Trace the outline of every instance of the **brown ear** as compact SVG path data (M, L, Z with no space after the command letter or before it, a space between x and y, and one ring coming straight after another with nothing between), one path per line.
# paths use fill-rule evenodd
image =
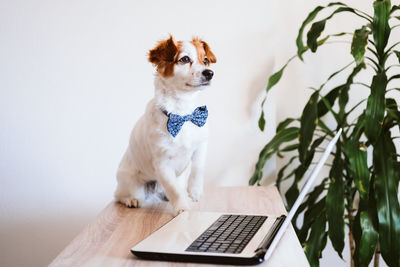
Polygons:
M169 39L159 41L156 47L149 51L149 55L148 60L157 67L158 72L165 77L173 75L173 69L176 59L177 54L178 56L178 48L171 34Z
M205 41L201 41L201 42L203 45L205 52L205 54L208 59L211 63L216 63L217 61L216 57L215 56L211 50L209 46Z

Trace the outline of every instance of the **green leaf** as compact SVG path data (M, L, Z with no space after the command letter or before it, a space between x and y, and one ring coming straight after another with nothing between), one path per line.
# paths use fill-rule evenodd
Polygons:
M282 180L284 173L287 168L297 157L298 156L293 156L279 171L277 175L276 184L277 187L280 192L280 184Z
M377 228L378 224L376 204L374 196L374 189L373 185L374 181L374 176L373 174L370 182L370 186L369 197L365 199L361 199L359 205L358 211L353 224L353 231L355 242L355 249L354 256L355 266L359 266L366 267L368 266L374 254L378 239L378 235Z
M395 50L392 52L394 52L398 59L398 60L400 64L400 51Z
M260 130L263 131L264 131L265 125L264 111L262 109L262 112L258 121L258 125Z
M311 209L315 204L317 200L320 196L325 190L326 180L327 182L328 178L324 178L319 185L315 186L313 190L308 194L306 199L299 207L295 215L292 220L292 223L295 228L296 232L297 235L302 237L301 242L302 243L304 243L308 233L308 231L314 219L311 218L306 216L303 218L304 220L301 230L297 228L296 222L298 217L307 207L307 211ZM325 199L322 203L321 208L321 212L324 208Z
M354 128L353 129L352 133L350 135L352 140L359 140L361 136L364 131L365 117L365 112L364 112L358 117L357 122Z
M354 183L362 199L367 199L369 192L369 184L370 172L368 168L367 161L367 149L365 145L359 143L358 139L353 140L349 140L345 145L345 149L344 151L349 161L349 168L351 172L352 178L354 179Z
M400 110L398 109L397 102L392 98L387 98L386 101L386 106L387 116L393 120L393 121L397 121L397 122L400 128Z
M360 214L360 223L362 231L360 246L359 251L359 259L358 257L359 262L365 266L368 266L374 254L376 246L378 239L378 234L374 228L370 216L367 211L361 211Z
M387 115L384 120L383 129L389 129L393 127L394 124L395 126L396 122L400 131L400 110L398 109L397 102L392 98L387 98L386 101L386 109ZM398 164L399 168L400 168L400 163ZM393 159L396 161L396 158ZM400 176L399 174L399 178L400 180Z
M322 84L321 85L319 88L320 92L326 84L334 77L346 69L353 64L353 61L351 62L345 66L331 74L326 81Z
M299 132L299 158L300 162L304 163L306 159L307 153L308 148L312 140L314 131L318 122L318 109L317 111L319 92L315 91L311 96L303 111L300 121L301 125Z
M356 65L352 72L347 79L345 84L341 87L339 95L339 105L338 122L339 126L344 124L346 119L346 115L345 108L348 102L349 98L348 92L353 81L356 75L364 68L365 68L365 63L361 63L357 65Z
M390 13L391 14L397 10L399 10L400 9L400 5L393 5L391 10Z
M340 7L335 10L331 15L324 19L317 22L313 23L308 33L307 34L307 44L309 48L310 48L312 52L316 52L317 48L319 44L317 40L318 38L321 34L325 27L326 21L332 18L335 14L343 12L351 12L357 15L359 15L354 9L346 6L344 7ZM327 36L327 37L323 39L326 39L330 36ZM339 35L341 34L337 35L335 36L341 36ZM363 17L362 14L361 17Z
M292 144L285 147L281 149L280 148L280 152L287 152L292 151L298 149L298 143L294 143L296 144Z
M289 188L285 194L285 197L287 201L287 205L290 209L293 205L299 194L298 182L300 181L307 169L304 164L300 164L294 171L294 176L295 174L294 180L292 184Z
M333 2L325 6L317 6L314 10L309 13L307 17L303 22L299 30L297 38L296 37L297 53L298 57L303 61L303 59L302 55L307 51L308 47L305 47L303 41L303 36L304 30L307 25L313 21L320 11L328 7L335 6L342 6L334 11L330 16L323 20L324 21L325 21L331 18L334 14L346 11L354 13L354 14L363 18L369 21L370 21L370 19L361 14L357 11L353 9L348 7L344 4L340 2ZM329 36L327 36L322 43L317 42L317 46L321 44L325 41L327 40ZM321 25L326 23L321 21L320 25L316 25L317 28L323 26ZM315 44L315 43L316 42L312 41L312 46L314 46L314 53L316 49ZM343 34L338 34L336 35L331 35L334 36L339 36ZM321 31L322 32L323 28Z
M331 109L334 104L334 103L338 96L340 90L342 86L338 86L331 90L327 95L323 96L321 96L321 100L319 101L317 109L318 109L318 117L320 118L326 114Z
M306 239L309 231L313 223L314 223L318 216L320 216L325 210L325 205L326 197L321 198L318 202L314 204L310 204L304 214L303 224L301 228L297 234L300 242L302 244L306 242Z
M337 252L342 259L342 253L344 246L344 239L345 235L344 230L344 210L345 206L344 199L345 199L344 192L344 180L342 172L343 172L343 162L341 157L340 144L338 144L336 153L332 168L331 168L329 176L330 176L330 183L328 191L326 198L326 210L329 228L328 233L330 239L334 248Z
M275 135L270 142L266 144L266 145L260 153L258 161L255 167L255 171L249 182L250 185L253 185L261 180L263 172L263 168L266 162L274 153L278 151L279 147L282 143L288 142L294 140L298 135L299 127L291 127L282 130Z
M311 267L312 266L319 266L319 260L322 256L322 250L325 248L327 240L327 234L325 230L326 222L325 213L321 213L312 225L311 230L310 236L307 241L304 250Z
M266 89L265 88L267 94L268 93L270 89L278 83L282 76L284 70L287 66L296 56L292 56L281 69L270 76L268 82ZM263 131L265 127L265 121L263 108L266 100L266 96L262 101L261 106L262 112L258 121L258 124L261 131Z
M396 74L396 75L391 76L388 81L388 83L392 80L396 79L400 79L400 74Z
M295 169L293 169L289 174L285 175L286 176L282 178L281 181L284 181L288 179L294 175L295 173Z
M249 181L249 185L255 185L257 183L262 180L262 178L263 172L260 170L256 169L253 174Z
M357 249L356 247L357 254L355 260L362 266L368 266L374 254L378 239L378 233L376 230L375 224L377 215L376 212L376 205L373 196L369 197L371 198L365 200L361 200L359 206L359 218L360 228L361 232L360 241L356 243ZM373 189L372 185L370 189Z
M325 27L326 21L327 20L323 20L313 23L308 33L307 34L307 44L310 49L312 52L316 52L318 46L317 41L318 38L321 34Z
M326 6L326 7L322 6L317 6L314 10L309 13L307 17L303 22L299 30L297 38L296 37L297 53L298 57L303 61L303 57L302 56L307 49L308 48L304 46L303 39L303 33L306 26L310 23L311 23L321 10L326 9L324 8L329 7L337 5L345 6L345 4L338 2L333 2Z
M283 72L288 65L293 59L297 57L298 56L294 56L290 58L282 68L270 76L268 82L266 89L267 94L271 88L278 83L282 76ZM264 99L263 103L264 105L264 101L265 101Z
M282 148L279 148L279 150L277 152L278 157L283 158L282 152L286 153L287 152L294 151L292 150L297 150L298 148L298 143L292 143L294 144L290 144Z
M282 130L292 123L292 122L296 120L297 119L292 118L288 118L278 124L277 129L276 127L276 132L278 132Z
M268 82L266 89L266 92L268 92L272 87L278 83L282 76L283 72L287 65L286 63L281 69L270 76Z
M295 175L293 183L285 194L286 199L288 208L292 207L293 203L297 199L299 192L298 187L298 183L303 177L305 173L309 167L313 159L315 153L315 149L325 140L326 136L322 136L314 140L307 154L305 162L301 164L293 171L286 177L289 177ZM316 204L311 206L305 213L303 226L301 230L298 231L298 236L302 244L307 236L308 230L311 224L315 218L325 207L325 198L324 198ZM323 182L324 184L326 179L324 179ZM294 219L297 218L298 213ZM295 221L292 222L295 224Z
M311 146L309 151L306 151L306 156L304 162L299 165L294 171L294 175L295 175L293 183L285 194L285 197L287 201L288 207L292 207L299 194L298 186L298 182L302 179L305 173L309 167L311 163L315 153L315 149L325 140L326 136L322 136L314 140Z
M332 137L334 137L335 134L334 133L322 120L318 120L318 126L326 133Z
M383 121L385 109L385 92L387 84L387 78L385 73L381 73L374 76L371 86L371 93L367 101L367 106L365 112L365 133L368 139L373 144L379 136L382 128Z
M332 108L333 105L341 89L344 85L340 85L331 90L328 94L324 96L320 93L321 100L319 101L318 106L318 118L320 118L325 115L329 110L334 117L335 117L336 121L338 121L337 114ZM352 65L353 61L337 71L331 74L325 82L319 87L318 91L322 92L321 91L326 84L334 77Z
M395 154L396 150L390 135L389 130L379 137L373 151L373 163L375 171L375 185L374 183L375 197L378 212L379 230L379 240L382 257L389 266L398 266L400 257L400 210L398 198L398 178L400 174L398 170L396 172L395 162L393 159L393 154Z
M351 109L346 112L345 116L348 117L349 113L350 114L362 104L365 102L366 102L367 99L363 99L361 100L356 104L351 107Z
M355 243L355 250L353 258L355 262L355 266L359 266L366 267L368 266L374 254L378 238L377 227L377 220L376 205L374 195L374 190L373 183L374 177L373 174L368 186L369 189L368 196L360 199L360 202L357 214L353 223L353 232ZM351 140L357 142L359 137L356 139Z
M367 28L366 26L362 26L362 28L355 30L351 46L351 53L353 56L355 60L357 65L363 62L364 60L364 56L366 49L366 48L368 41L368 37L370 32Z
M388 42L389 37L391 29L389 25L390 9L391 5L390 0L383 0L381 1L376 1L373 3L374 9L374 16L372 24L372 30L374 42L379 56L384 54L384 50Z
M297 54L300 59L303 60L303 56L302 58L303 53L307 50L304 46L303 39L303 35L304 29L317 15L321 10L325 8L326 7L321 6L317 6L312 12L310 12L306 19L303 22L299 30L299 32L296 40L297 48Z

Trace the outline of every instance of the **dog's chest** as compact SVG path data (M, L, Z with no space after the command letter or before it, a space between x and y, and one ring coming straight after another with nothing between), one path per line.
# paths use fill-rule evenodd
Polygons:
M207 124L202 127L199 127L190 122L186 122L175 138L171 136L170 141L171 146L178 148L176 149L185 150L191 150L196 147L201 143L207 139Z
M176 158L190 158L195 150L199 147L201 143L205 142L207 140L208 132L208 128L207 124L202 127L199 127L190 122L186 122L182 127L178 134L174 138L170 133L166 142L166 148L167 152L171 157Z

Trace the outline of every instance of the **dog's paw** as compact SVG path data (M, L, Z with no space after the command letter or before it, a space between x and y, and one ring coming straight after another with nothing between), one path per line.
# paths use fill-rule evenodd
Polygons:
M203 192L203 191L201 187L192 187L188 189L189 196L192 200L196 202L199 201L200 198Z
M130 208L139 208L141 204L142 204L140 200L132 197L128 197L120 199L118 201L123 204Z
M176 213L176 215L178 215L186 210L180 209L182 210L178 210Z
M175 216L179 215L181 213L190 209L189 205L186 203L181 203L175 206L174 207Z

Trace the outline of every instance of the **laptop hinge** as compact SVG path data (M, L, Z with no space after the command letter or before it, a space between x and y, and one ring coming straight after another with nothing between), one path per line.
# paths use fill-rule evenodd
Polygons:
M265 253L268 249L270 245L277 233L284 221L286 217L285 215L282 215L276 219L271 228L258 247L254 252L258 254Z

